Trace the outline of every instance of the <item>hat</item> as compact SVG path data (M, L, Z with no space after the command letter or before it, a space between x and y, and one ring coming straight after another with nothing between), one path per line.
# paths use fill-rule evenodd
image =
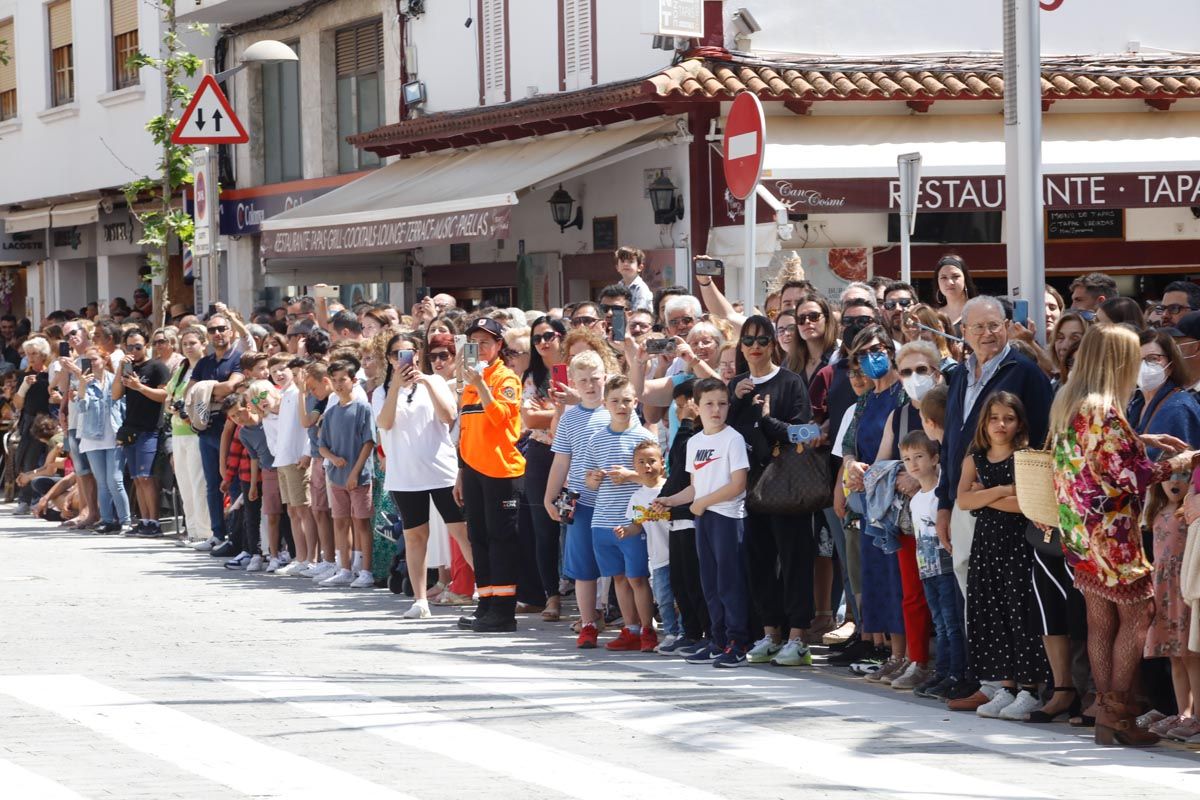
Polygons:
M480 317L473 321L468 327L465 332L467 336L477 331L483 331L491 335L499 341L503 341L503 327L497 320L485 317Z
M1200 340L1200 311L1195 311L1184 315L1176 322L1175 327L1180 333L1184 337Z

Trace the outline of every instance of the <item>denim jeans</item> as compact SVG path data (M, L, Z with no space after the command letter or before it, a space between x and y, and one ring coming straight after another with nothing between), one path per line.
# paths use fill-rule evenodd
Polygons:
M835 550L839 564L843 587L843 595L848 611L859 624L862 618L857 605L857 598L852 588L852 584L849 574L848 548L845 533L841 522L832 507L824 510L824 515L833 539Z
M220 462L220 434L212 435L206 432L198 435L200 448L201 462L206 484L206 498L210 521L212 535L220 539L226 539L224 517L224 497L220 487L222 480L222 466Z
M679 616L676 611L674 595L670 578L670 564L652 569L651 583L654 599L658 607L662 622L661 630L664 635L670 635L679 636L683 634Z
M122 448L114 447L89 451L86 454L92 474L96 477L98 492L98 502L101 520L108 523L119 522L123 525L130 524L130 505L123 478L125 458Z
M950 573L922 579L924 590L933 621L936 634L936 674L958 678L964 677L966 666L966 651L964 613L964 604L954 574Z

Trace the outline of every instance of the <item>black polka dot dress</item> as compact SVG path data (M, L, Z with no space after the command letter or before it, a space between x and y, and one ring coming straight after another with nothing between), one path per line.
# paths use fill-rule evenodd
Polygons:
M985 507L974 512L976 524L970 553L967 594L968 661L971 674L978 680L1015 680L1022 685L1042 681L1047 671L1043 645L1028 623L1033 601L1031 580L1032 550L1024 537L1027 521L1023 515ZM1012 457L997 463L990 462L985 453L975 452L973 456L979 482L986 488L1014 484L1014 461Z

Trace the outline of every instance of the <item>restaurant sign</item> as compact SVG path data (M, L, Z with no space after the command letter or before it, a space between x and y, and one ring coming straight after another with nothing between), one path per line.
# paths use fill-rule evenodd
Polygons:
M261 233L262 255L264 259L384 253L444 243L504 239L508 237L511 219L511 207L498 207L357 224L317 226L286 230L263 229Z

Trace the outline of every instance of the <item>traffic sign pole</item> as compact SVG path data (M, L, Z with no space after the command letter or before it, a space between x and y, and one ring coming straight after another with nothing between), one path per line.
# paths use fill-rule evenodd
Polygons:
M756 256L757 194L752 194L745 202L744 220L745 230L745 261L743 269L742 295L743 301L743 314L748 317L754 313L754 306L756 275Z
M219 236L219 216L220 212L219 197L219 168L218 147L210 145L205 148L205 153L209 166L210 187L208 189L210 206L208 214L208 224L210 247L208 258L209 271L207 284L210 304L220 299L219 286L220 259Z

